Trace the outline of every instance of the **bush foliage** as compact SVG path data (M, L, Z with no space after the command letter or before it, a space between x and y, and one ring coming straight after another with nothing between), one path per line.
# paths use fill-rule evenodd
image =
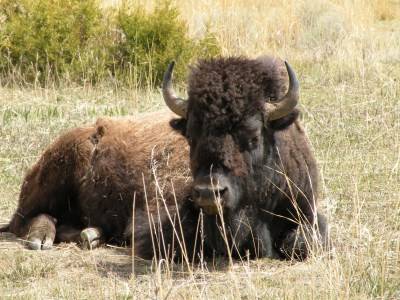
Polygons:
M10 72L13 68L17 67L27 80L31 81L36 79L43 80L48 76L62 76L68 73L74 76L78 77L87 72L86 67L82 71L82 61L89 63L87 56L93 50L98 51L96 39L105 33L102 27L102 15L96 0L88 0L84 1L76 0L61 1L57 0L5 0L0 3L0 12L3 18L0 45L0 64L3 72ZM99 56L98 52L93 58Z
M152 85L159 84L167 64L172 60L178 60L177 78L182 80L187 66L194 58L218 55L220 51L214 36L207 32L202 39L189 38L187 25L179 16L179 11L167 1L161 1L152 13L147 11L142 7L125 1L117 8L101 8L99 0L1 0L0 5L0 70L3 79L12 75L29 82L38 82L42 84L51 81L59 82L66 79L76 82L86 81L93 83L107 79L111 76L119 82L141 85Z
M187 63L194 57L200 57L213 56L219 53L215 38L208 33L202 40L196 40L189 38L187 33L188 29L186 23L179 19L179 14L177 9L173 7L167 2L165 2L156 7L153 13L149 14L141 7L129 9L126 5L119 9L117 17L117 26L125 38L117 45L116 57L121 70L128 70L130 64L133 64L141 77L156 83L160 81L165 70L169 62L173 60L178 60L176 72L178 78L183 76Z

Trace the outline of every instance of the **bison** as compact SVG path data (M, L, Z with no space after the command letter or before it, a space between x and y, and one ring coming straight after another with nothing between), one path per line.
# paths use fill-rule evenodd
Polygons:
M325 218L317 210L318 186L318 169L305 133L298 119L299 86L295 73L287 62L269 57L251 59L243 57L230 57L201 60L190 69L187 100L176 97L172 85L173 62L165 72L162 90L165 103L179 118L164 111L128 119L99 119L96 124L70 130L48 147L39 160L28 172L22 185L17 209L8 226L3 229L25 239L31 249L48 249L56 242L74 241L91 248L103 243L133 244L135 255L145 258L157 256L180 257L194 257L201 250L205 256L220 255L305 259L314 245L328 246L328 232Z

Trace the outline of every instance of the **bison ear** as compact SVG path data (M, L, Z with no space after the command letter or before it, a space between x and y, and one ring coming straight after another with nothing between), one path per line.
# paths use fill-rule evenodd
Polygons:
M285 116L281 118L271 121L268 122L268 126L273 130L281 130L285 129L289 126L294 122L296 121L300 114L299 110L298 109L294 109L292 112Z
M186 136L186 128L187 120L183 118L178 118L180 119L172 119L170 122L170 126L171 126L173 130L177 131L184 136Z

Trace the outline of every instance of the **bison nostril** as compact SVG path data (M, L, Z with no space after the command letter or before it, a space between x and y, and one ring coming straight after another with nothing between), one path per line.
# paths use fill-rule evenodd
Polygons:
M194 186L193 191L192 193L194 198L199 198L201 195L200 189L199 189L195 187Z
M216 189L215 193L216 195L217 196L222 197L225 193L227 190L226 186L225 188Z

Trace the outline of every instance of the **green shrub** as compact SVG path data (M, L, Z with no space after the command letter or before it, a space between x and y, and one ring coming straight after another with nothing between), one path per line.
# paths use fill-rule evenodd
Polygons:
M201 57L214 56L220 53L215 37L211 34L207 32L203 39L196 40L189 37L187 24L179 18L179 14L177 9L170 5L169 1L164 1L156 7L154 11L150 13L146 12L143 7L135 6L129 9L127 4L120 7L117 16L117 26L121 31L124 37L122 41L118 44L115 55L116 59L120 65L122 70L128 70L130 65L133 65L140 76L139 81L147 80L154 84L158 84L161 80L164 72L169 62L173 60L177 61L175 75L178 81L184 77L187 65L196 58Z
M172 60L178 60L176 75L178 80L183 78L187 64L197 57L214 56L220 52L214 36L208 33L201 39L193 39L189 37L187 24L179 18L178 10L167 1L162 1L153 12L146 12L143 7L134 4L129 1L124 2L117 8L101 9L99 0L0 0L0 72L6 77L16 73L20 80L45 84L49 81L67 80L80 83L89 81L93 83L107 79L110 75L120 82L134 86L159 84L167 64Z
M57 79L67 74L75 78L86 76L87 66L95 64L96 60L104 59L104 48L99 46L101 39L105 32L98 0L2 0L0 4L0 13L4 20L2 26L0 43L1 67L3 72L12 67L18 67L27 80L43 80L50 76Z

